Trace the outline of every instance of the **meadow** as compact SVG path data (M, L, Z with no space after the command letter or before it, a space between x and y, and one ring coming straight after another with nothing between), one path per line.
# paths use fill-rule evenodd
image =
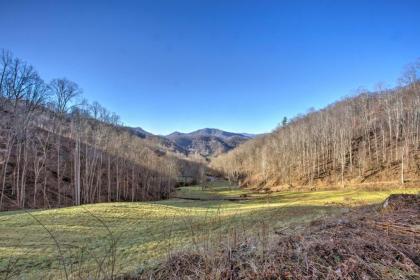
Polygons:
M124 274L135 275L154 266L163 259L180 250L204 250L222 242L236 242L236 236L258 236L261 231L271 231L297 232L313 220L346 212L359 205L379 203L392 193L417 193L419 189L398 189L369 191L349 189L307 192L278 192L267 194L257 193L231 186L226 181L217 181L208 184L204 187L199 185L180 188L171 199L153 202L129 202L103 203L48 210L16 211L0 213L0 278L25 279L61 279L110 278Z

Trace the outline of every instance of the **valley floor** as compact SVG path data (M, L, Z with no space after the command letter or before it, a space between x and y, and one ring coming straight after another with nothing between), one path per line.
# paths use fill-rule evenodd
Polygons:
M279 192L268 194L253 193L246 190L231 186L225 181L216 181L203 186L181 187L172 199L148 203L105 203L50 210L4 212L0 214L0 278L29 279L66 279L103 278L129 273L135 275L155 265L175 252L180 250L205 248L219 242L226 242L226 237L244 233L257 236L262 230L293 232L299 231L314 220L347 212L354 206L381 202L392 193L418 193L420 188L369 191L345 189L330 191L302 192Z

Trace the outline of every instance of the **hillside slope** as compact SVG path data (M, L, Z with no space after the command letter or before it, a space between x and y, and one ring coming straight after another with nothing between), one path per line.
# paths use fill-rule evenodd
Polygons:
M293 188L297 186L323 186L355 184L370 182L413 182L420 179L420 83L416 81L395 89L375 92L363 92L357 96L344 99L318 111L312 111L305 115L296 117L288 123L269 134L247 142L226 154L213 159L212 165L226 174L231 180L238 181L243 185L264 186L283 188Z
M156 135L149 132L139 127L127 127L127 130L131 132L131 133L148 142L152 142L155 146L160 148L160 151L167 151L185 156L188 156L188 151L186 150L182 147L178 145L173 141L164 136Z
M19 114L3 108L0 114L1 121L0 146L1 210L21 208L42 208L59 207L79 204L112 201L134 201L155 200L168 197L181 178L185 177L198 181L202 173L203 165L177 153L173 153L170 147L164 147L153 139L141 139L118 125L107 123L85 116L76 122L71 116L60 120L55 120L55 113L44 110L34 112L27 127L22 128L11 125ZM16 133L22 133L21 139L17 138Z
M65 79L55 79L47 84L42 80L32 66L6 52L2 52L0 59L0 153L0 210L7 210L19 208L47 208L98 202L155 200L168 197L180 179L187 177L191 181L198 181L203 175L204 166L200 163L190 160L183 154L173 150L171 144L159 139L139 137L136 133L122 126L117 115L111 113L98 103L76 102L77 98L81 97L81 91L75 83Z

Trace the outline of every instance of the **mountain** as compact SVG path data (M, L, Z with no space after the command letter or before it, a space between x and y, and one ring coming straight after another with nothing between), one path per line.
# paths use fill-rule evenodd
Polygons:
M131 131L133 133L137 136L144 139L145 138L149 137L154 136L152 133L148 132L140 127L132 127L134 128L128 127Z
M252 134L242 133L236 133L224 131L219 129L211 128L203 128L205 129L200 129L189 133L185 133L175 132L166 136L170 139L170 138L180 136L193 136L191 137L201 136L216 137L224 139L228 139L233 137L237 137L249 139L254 137L256 136Z
M147 142L151 143L151 144L155 149L156 152L160 153L173 152L171 153L181 154L185 156L189 155L188 154L188 151L183 148L184 147L179 146L173 141L164 136L158 135L153 134L145 130L140 127L126 127L127 130L132 134L138 137L143 139Z
M125 127L132 134L153 144L157 152L164 153L169 152L181 154L187 156L190 154L198 154L204 157L209 157L216 156L229 151L248 140L255 138L258 135L245 133L235 133L213 128L207 128L201 129L188 133L174 132L166 136L156 135L149 132L139 127Z
M185 150L190 154L200 154L201 156L208 157L216 156L229 151L241 144L255 137L255 135L242 133L234 133L212 128L206 128L187 133L175 132L166 136L166 138L172 141L177 146Z

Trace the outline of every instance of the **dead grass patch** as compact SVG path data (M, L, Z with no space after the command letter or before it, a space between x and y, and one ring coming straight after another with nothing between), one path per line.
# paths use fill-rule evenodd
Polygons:
M141 279L326 279L420 279L420 195L391 195L383 205L363 206L344 215L339 219L319 220L313 223L301 233L289 234L278 232L272 235L263 232L265 227L261 227L259 238L248 238L242 235L242 240L236 244L224 245L213 250L188 252L182 252L172 256L157 268L136 278Z

